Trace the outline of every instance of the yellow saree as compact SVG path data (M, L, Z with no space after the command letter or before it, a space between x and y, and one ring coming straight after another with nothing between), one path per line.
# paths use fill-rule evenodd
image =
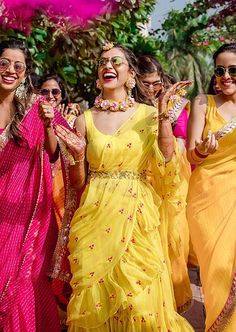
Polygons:
M235 123L226 124L226 122L217 109L213 96L208 96L208 104L206 116L206 122L203 137L206 137L209 129L213 132L217 132L217 136L221 137L219 141L219 149L213 154L208 156L204 162L195 169L191 175L187 203L187 214L194 251L195 251L199 262L200 272L204 295L206 312L206 332L224 331L231 332L236 331L236 317L235 313L236 295L236 278L235 274L236 256L236 234L235 230L236 210L236 136ZM219 135L219 130L225 126L224 135Z
M160 194L156 193L150 183L153 176L158 176L158 183L166 181L164 188L172 187L172 181L176 176L176 171L174 166L169 165L166 178L164 161L157 144L156 137L158 131L156 109L145 105L139 105L137 111L112 135L104 135L94 125L91 111L84 112L88 142L87 151L90 173L87 185L80 201L80 205L73 218L71 224L69 240L70 262L72 274L71 286L73 291L68 307L68 318L69 332L166 332L170 331L181 332L188 332L193 331L190 325L180 316L175 312L173 293L171 281L164 255L159 231L160 219L159 209L162 200Z

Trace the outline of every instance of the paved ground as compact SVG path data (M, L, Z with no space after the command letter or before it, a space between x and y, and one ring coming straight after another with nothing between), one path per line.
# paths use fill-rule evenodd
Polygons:
M189 310L183 315L191 324L196 332L204 332L204 324L205 316L203 302L203 296L200 283L199 272L197 268L191 268L190 267L189 272L193 294L193 303Z

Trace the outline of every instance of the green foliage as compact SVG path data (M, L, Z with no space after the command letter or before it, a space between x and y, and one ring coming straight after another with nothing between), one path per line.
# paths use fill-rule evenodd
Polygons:
M28 35L20 31L0 27L0 35L4 38L9 37L22 39L27 42L33 57L35 72L41 75L52 71L57 73L64 79L68 91L72 100L77 100L84 99L92 102L97 93L95 89L96 71L95 60L101 51L103 44L107 41L112 41L116 43L120 43L135 50L147 51L150 53L155 53L157 48L158 42L154 37L142 37L140 25L148 23L149 16L154 8L155 4L155 0L140 1L122 0L120 4L119 12L113 15L108 13L103 17L98 17L85 28L72 25L69 20L63 17L53 18L48 17L45 13L39 11L32 22L31 33Z

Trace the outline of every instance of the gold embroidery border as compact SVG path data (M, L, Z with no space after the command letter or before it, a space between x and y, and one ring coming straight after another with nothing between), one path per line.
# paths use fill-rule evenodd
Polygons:
M236 273L235 271L234 276L232 282L231 288L226 302L221 312L213 324L207 331L208 332L219 332L223 331L224 327L226 327L230 322L230 320L236 307Z

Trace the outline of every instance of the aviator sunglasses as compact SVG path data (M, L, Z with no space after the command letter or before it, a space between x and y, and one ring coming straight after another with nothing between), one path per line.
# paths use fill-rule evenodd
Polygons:
M13 66L16 73L20 74L21 73L25 71L26 67L27 66L23 63L19 61L16 61ZM7 59L4 58L0 59L0 71L5 71L10 67L11 63L12 62Z
M44 96L48 96L50 95L50 91L53 96L54 97L56 97L60 95L61 91L61 90L57 88L49 89L48 89L44 88L46 89L41 89L40 92L41 95Z
M120 56L114 56L110 58L108 58L102 57L97 60L97 65L100 66L106 66L107 64L107 63L111 62L112 66L120 66L122 64L126 64L124 58Z
M222 66L217 66L214 70L214 72L217 77L221 77L225 75L226 72L228 72L228 74L232 77L236 77L236 66L234 65L233 65L226 68Z

